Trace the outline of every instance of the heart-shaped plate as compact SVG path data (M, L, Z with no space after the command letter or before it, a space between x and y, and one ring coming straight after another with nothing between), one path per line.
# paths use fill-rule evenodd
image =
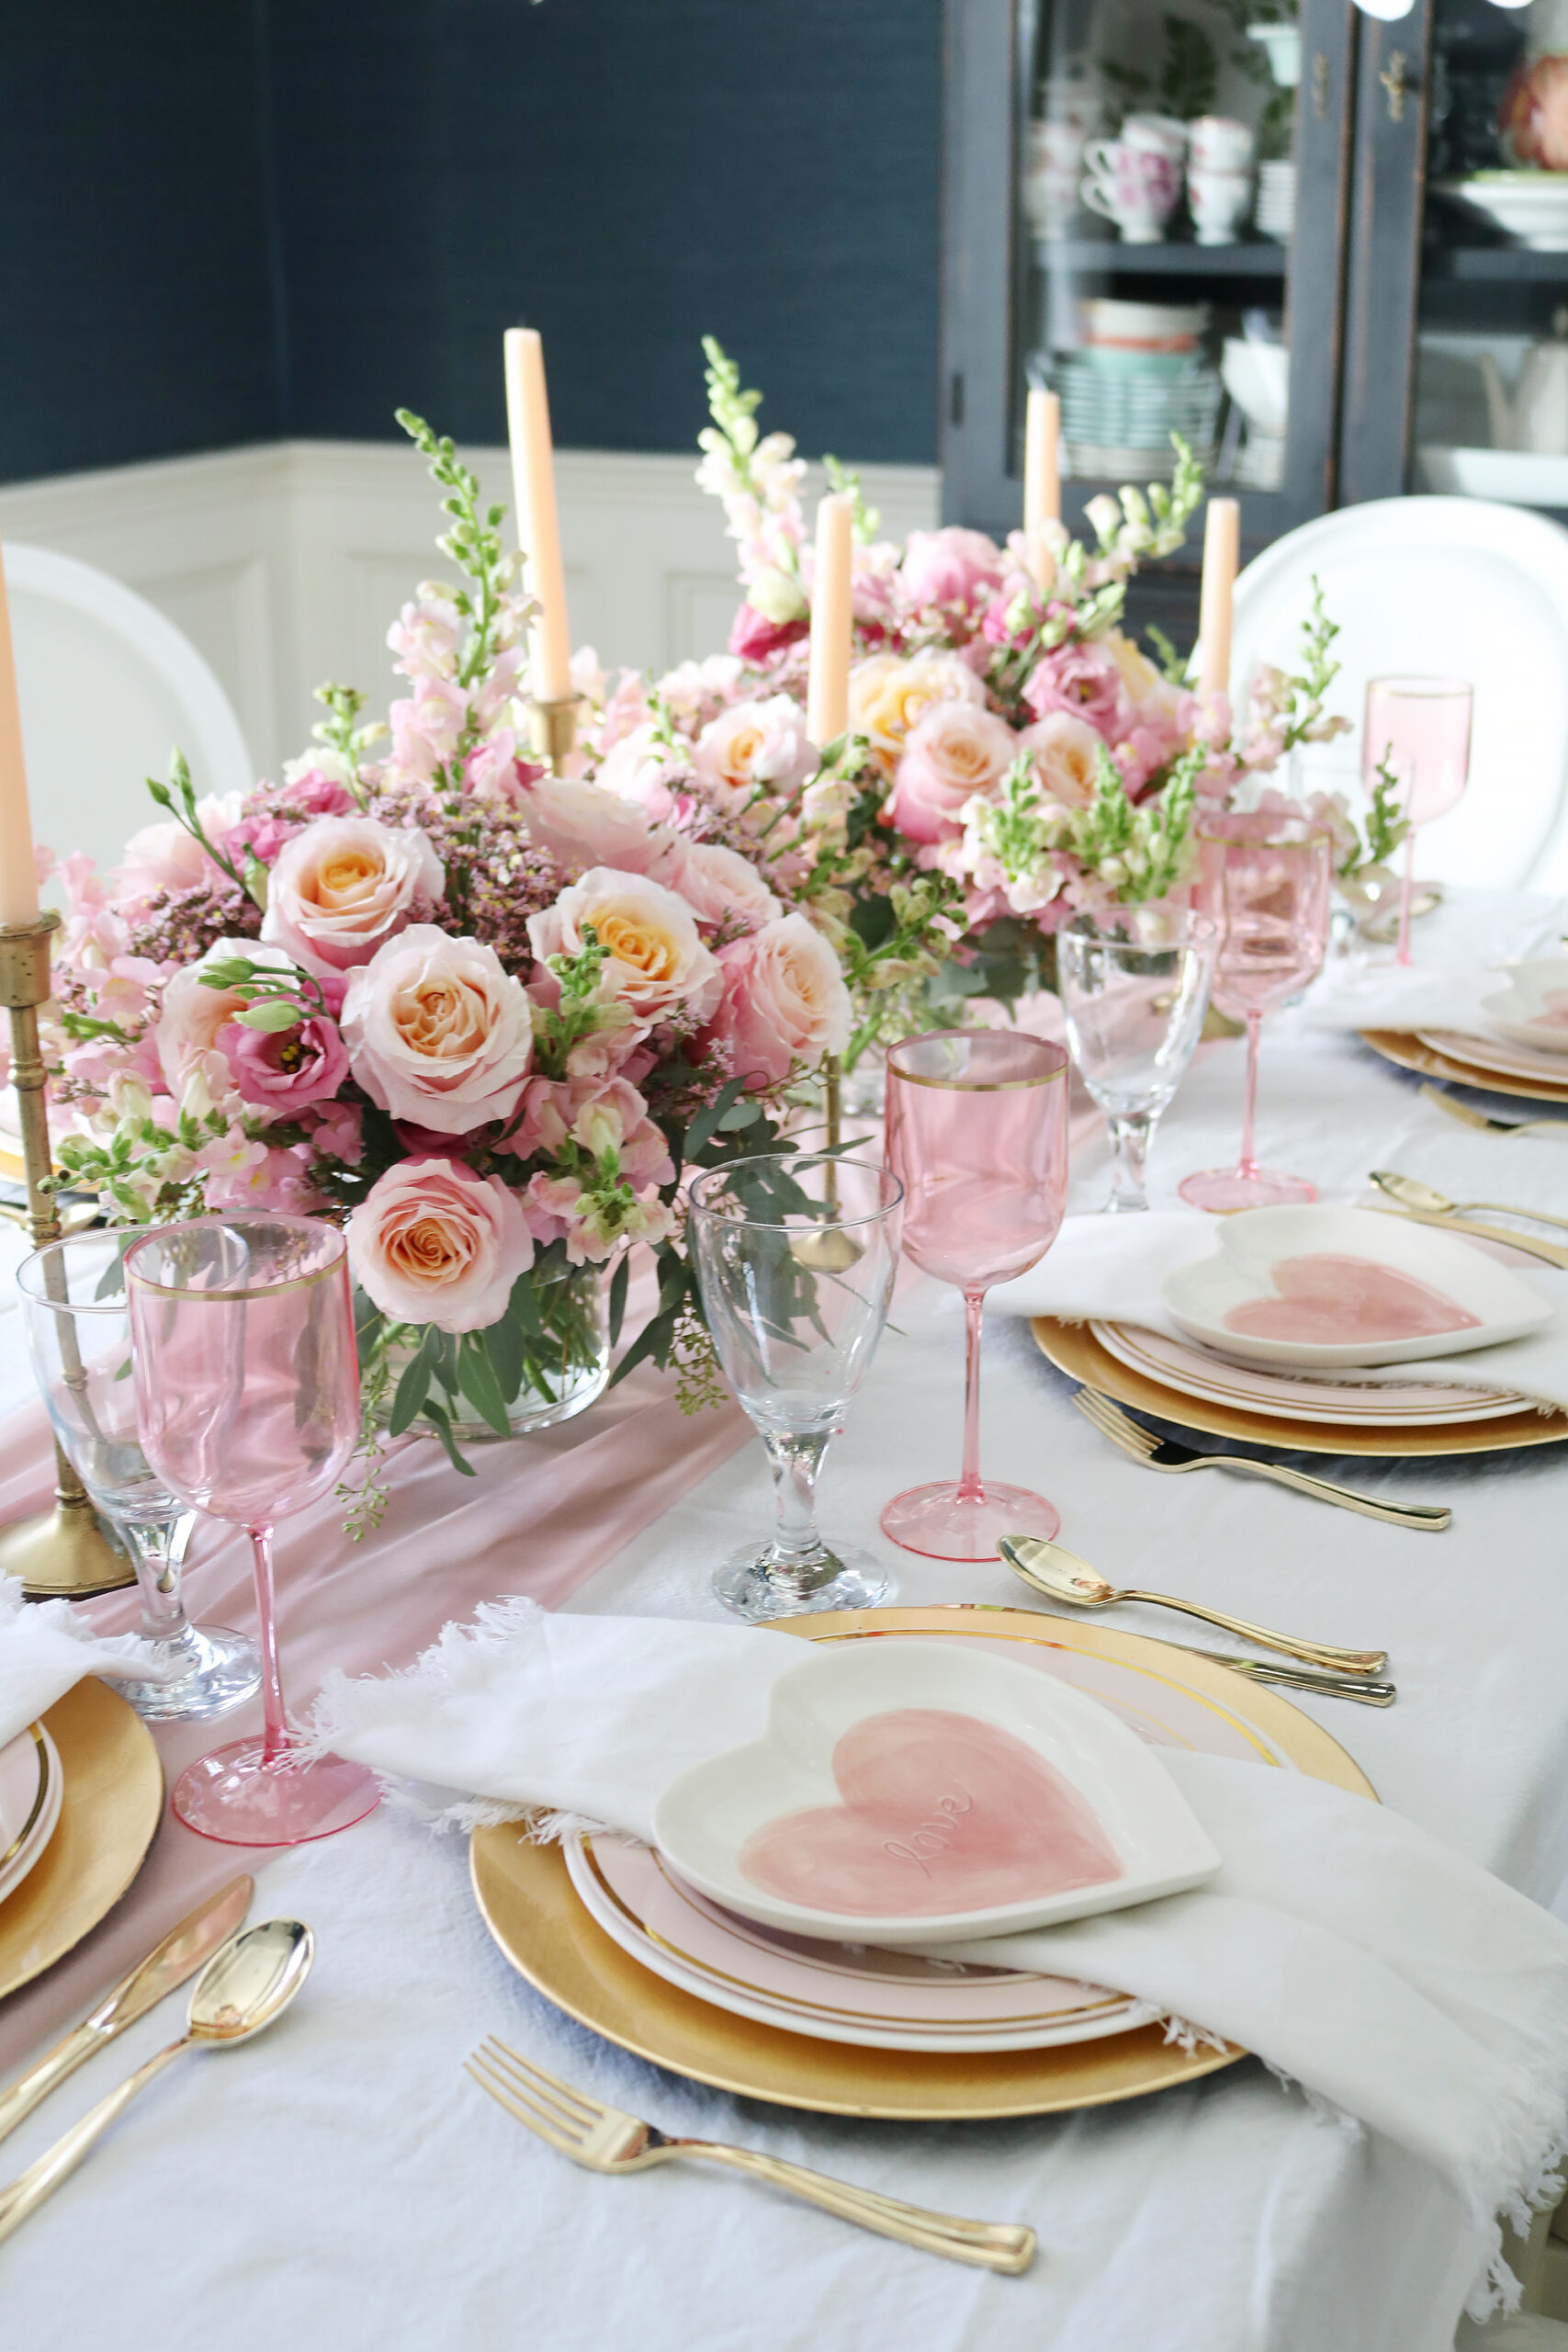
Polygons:
M653 1814L656 1843L673 1867L710 1899L763 1925L805 1935L904 1947L1007 1932L1125 1906L1200 1884L1218 1869L1221 1858L1156 1755L1106 1708L1068 1685L960 1645L866 1641L811 1657L778 1677L764 1737L684 1771L661 1792Z
M1568 956L1525 961L1510 967L1507 988L1483 1000L1481 1010L1502 1036L1517 1044L1555 1057L1568 1056Z
M1208 1348L1238 1361L1303 1370L1368 1367L1467 1352L1533 1331L1551 1319L1551 1307L1526 1280L1462 1238L1371 1209L1319 1205L1249 1210L1217 1221L1215 1252L1166 1277L1163 1302L1184 1331ZM1454 1321L1446 1329L1429 1327L1450 1310Z

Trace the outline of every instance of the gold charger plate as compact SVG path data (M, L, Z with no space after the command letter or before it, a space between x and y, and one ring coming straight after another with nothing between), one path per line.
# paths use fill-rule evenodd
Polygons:
M160 1823L164 1801L164 1778L160 1755L148 1729L126 1701L97 1678L87 1677L42 1716L62 1760L63 1798L60 1818L41 1857L13 1894L0 1902L0 1999L30 1981L72 1950L107 1915L136 1877Z
M1464 1061L1437 1050L1413 1033L1381 1030L1360 1031L1361 1039L1383 1058L1409 1070L1490 1093L1568 1104L1568 1085L1541 1079L1509 1075Z
M1568 1413L1544 1413L1535 1408L1484 1421L1368 1429L1256 1413L1193 1396L1145 1376L1119 1363L1085 1325L1068 1325L1045 1317L1032 1318L1032 1332L1043 1355L1069 1376L1140 1411L1192 1431L1237 1439L1269 1449L1398 1459L1406 1455L1454 1455L1506 1450L1568 1441Z
M1188 2055L1168 2043L1157 2025L1100 2041L1033 2051L934 2055L832 2043L752 2023L692 1996L641 1967L591 1919L572 1890L559 1846L528 1845L513 1824L475 1830L470 1840L470 1876L482 1917L502 1952L524 1977L557 2006L602 2036L658 2064L738 2095L826 2113L914 2120L1037 2114L1114 2102L1199 2078L1247 2054L1235 2047ZM1260 1731L1304 1773L1372 1797L1376 1792L1352 1758L1325 1731L1276 1693L1153 1639L1026 1611L966 1606L836 1612L789 1621L769 1629L818 1642L915 1634L1011 1640L1113 1657L1163 1680L1178 1664L1180 1683Z

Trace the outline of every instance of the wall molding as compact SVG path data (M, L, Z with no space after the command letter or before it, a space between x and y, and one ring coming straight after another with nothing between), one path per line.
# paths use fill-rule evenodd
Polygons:
M435 492L417 455L398 445L290 441L11 485L0 489L0 536L60 549L108 572L142 593L193 639L225 684L262 774L301 749L317 715L311 689L328 676L364 687L377 710L403 686L392 674L385 630L420 582L448 568L433 543L440 520ZM574 643L592 643L604 664L666 669L682 658L722 649L737 597L732 557L717 504L696 489L693 455L561 450L556 470ZM891 537L938 522L939 470L919 466L865 466L863 486ZM463 451L490 497L512 503L508 453L493 447ZM814 469L808 496L825 487Z

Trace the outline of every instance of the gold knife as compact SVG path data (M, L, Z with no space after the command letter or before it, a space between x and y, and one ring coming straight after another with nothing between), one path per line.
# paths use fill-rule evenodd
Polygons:
M1568 1268L1568 1247L1496 1227L1485 1222L1447 1215L1429 1214L1380 1203L1363 1203L1372 1213L1386 1214L1439 1229L1506 1244L1556 1267Z
M254 1878L243 1873L194 1910L162 1940L154 1950L99 2002L90 2014L0 2097L0 2142L31 2113L39 2102L94 2052L102 2048L187 1979L238 1929L247 1914L254 1891Z

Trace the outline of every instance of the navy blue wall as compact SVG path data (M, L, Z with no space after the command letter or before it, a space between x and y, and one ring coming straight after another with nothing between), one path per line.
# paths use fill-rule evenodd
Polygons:
M508 322L544 330L557 438L566 446L682 450L703 421L700 334L716 332L768 394L762 420L795 431L803 447L897 461L935 458L941 0L54 0L7 29L0 120L0 478L15 478L273 436L395 437L391 409L406 401L462 439L504 437L498 345Z

